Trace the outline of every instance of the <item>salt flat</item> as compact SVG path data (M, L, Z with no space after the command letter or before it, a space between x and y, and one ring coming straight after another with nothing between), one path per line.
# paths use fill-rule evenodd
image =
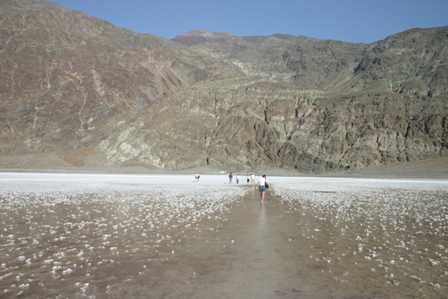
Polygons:
M448 180L414 179L373 179L351 178L293 178L277 177L271 179L275 193L296 217L296 233L290 240L300 251L305 253L309 263L330 277L344 286L356 296L362 293L378 298L406 298L414 296L418 298L445 298L448 291ZM313 279L318 280L320 276L316 275Z
M14 297L19 296L23 297L36 296L40 298L64 297L91 298L105 293L107 288L126 279L133 281L144 274L150 266L170 260L184 241L192 238L202 230L203 223L208 221L207 230L219 226L229 206L247 191L234 185L225 185L222 177L207 177L199 183L193 181L194 176L161 176L29 173L0 173L0 296Z
M0 191L29 192L50 191L73 192L103 192L124 191L151 191L156 186L177 186L183 189L189 189L194 188L199 184L194 184L194 175L147 175L101 174L82 174L68 173L64 174L58 173L13 173L4 172L0 174ZM209 175L201 177L200 186L214 186L218 185L223 186L226 181L226 176Z
M279 186L296 190L311 191L358 191L378 189L397 189L420 190L430 190L441 189L448 190L448 180L434 179L391 179L357 178L352 178L346 177L342 178L328 177L271 177L270 180L275 186Z
M32 173L0 173L0 297L49 298L163 298L209 298L213 296L228 298L345 298L356 297L393 298L445 298L448 291L448 180L382 179L307 177L267 177L271 186L266 203L261 204L255 187L244 184L228 184L226 175L203 175L198 184L192 175L139 175Z
M202 175L199 184L194 184L194 174L190 175L145 175L111 174L39 173L0 172L0 191L13 192L41 192L55 191L76 192L150 191L156 186L176 186L185 190L193 188L198 185L203 186L224 186L227 182L227 175ZM276 186L297 190L338 191L376 189L386 188L422 190L443 189L448 189L448 180L420 179L378 179L356 178L312 177L288 177L274 176L267 179ZM243 184L245 177L240 177Z

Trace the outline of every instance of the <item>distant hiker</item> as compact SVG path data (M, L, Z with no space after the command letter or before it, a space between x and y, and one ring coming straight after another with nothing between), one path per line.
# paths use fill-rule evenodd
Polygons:
M237 175L236 178L236 184L239 184L239 179Z
M259 180L259 190L261 202L265 200L265 194L269 186L266 179L266 175L264 173L261 178Z
M255 175L253 174L251 174L250 179L251 180L251 184L255 184L256 183L255 179Z
M232 183L233 175L231 171L228 176L229 180L229 184L231 184Z
M195 176L195 182L199 183L200 177L199 173L198 175L197 173Z
M247 177L246 182L248 185L250 181L249 177Z

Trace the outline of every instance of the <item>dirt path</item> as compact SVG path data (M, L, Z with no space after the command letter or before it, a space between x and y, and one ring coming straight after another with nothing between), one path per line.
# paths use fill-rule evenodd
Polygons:
M291 226L294 227L293 219L286 214L278 201L273 199L261 205L254 193L244 199L240 205L233 209L229 224L217 235L217 242L228 244L221 259L226 260L229 266L223 269L219 269L199 281L200 286L197 294L198 298L206 298L212 296L216 298L299 298L305 291L300 280L300 271L297 267L295 256L297 255L289 244L288 239L291 239Z
M372 273L371 268L362 256L345 256L347 250L353 251L355 240L345 239L335 245L339 235L332 236L332 228L328 226L328 231L317 236L312 233L303 235L303 229L320 227L325 230L325 226L316 222L317 220L302 210L292 210L278 198L271 195L265 204L261 204L255 191L250 189L244 198L237 202L226 214L227 220L218 222L212 219L201 224L201 229L194 235L185 237L185 242L175 248L175 253L166 260L152 263L146 272L136 280L116 284L107 292L107 296L97 296L97 298L210 298L214 299L229 298L265 298L352 299L431 298L447 298L443 295L430 290L430 286L420 286L418 290L412 289L416 283L404 281L402 286L389 286L381 273ZM320 257L330 256L332 261L328 262ZM100 288L96 294L104 293Z
M147 296L151 298L311 298L333 298L328 283L324 277L318 277L318 280L309 279L309 269L304 253L297 250L296 227L297 216L288 213L287 209L281 205L280 201L272 197L265 204L261 205L256 193L251 191L229 212L229 218L218 231L205 231L179 249L175 258L153 269L150 275L142 278L138 287L121 286L115 297L139 298ZM124 288L132 291L123 293Z
M333 237L330 226L327 233L323 233L311 241L300 233L302 227L317 227L316 219L302 212L293 211L281 203L280 199L272 196L265 204L261 204L256 193L251 190L228 214L229 219L218 231L203 233L171 264L170 270L163 268L162 272L172 274L161 279L170 282L161 288L164 292L162 298L301 298L319 299L324 298L343 299L438 298L447 298L445 294L433 289L430 285L416 286L414 282L402 278L403 285L391 286L381 273L372 272L372 268L362 256L345 256L348 248L354 248L355 237L344 240L336 246L334 241L341 237L338 233ZM320 252L332 258L331 262L317 258ZM396 270L397 275L402 274L401 270Z

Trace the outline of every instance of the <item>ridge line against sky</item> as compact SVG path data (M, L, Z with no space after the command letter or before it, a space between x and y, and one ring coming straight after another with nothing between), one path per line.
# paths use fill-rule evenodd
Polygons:
M415 0L366 0L362 1L352 0L317 0L313 1L297 0L270 1L264 0L228 0L224 1L214 0L181 1L145 0L112 1L100 0L50 0L52 2L110 22L115 25L137 32L152 34L165 38L172 38L183 33L195 30L204 30L212 32L226 32L240 36L258 36L279 33L323 39L368 43L383 39L392 34L418 27L422 28L448 26L448 0L429 0L425 1Z

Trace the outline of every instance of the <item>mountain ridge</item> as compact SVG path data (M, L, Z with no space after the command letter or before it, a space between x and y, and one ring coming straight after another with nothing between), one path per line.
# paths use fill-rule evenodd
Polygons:
M448 82L448 27L409 30L370 44L359 44L282 35L263 37L239 37L224 33L196 33L193 38L168 40L115 27L109 23L41 1L18 1L10 0L2 3L0 39L0 120L3 125L0 134L0 167L33 165L33 158L47 160L50 168L54 163L69 167L111 167L136 165L155 168L178 169L197 167L238 168L245 169L280 167L314 172L358 168L446 155L448 144L448 110L447 106Z

